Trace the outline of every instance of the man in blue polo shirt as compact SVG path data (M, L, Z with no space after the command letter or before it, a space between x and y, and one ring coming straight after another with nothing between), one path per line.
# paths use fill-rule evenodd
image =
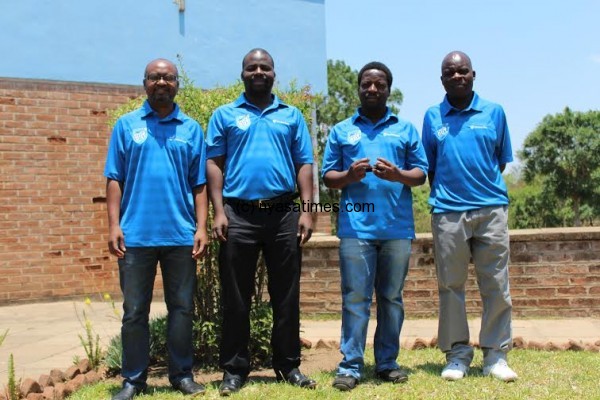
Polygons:
M432 225L440 304L438 335L439 348L446 354L447 364L440 375L446 380L461 380L467 373L473 358L473 349L470 342L465 303L465 286L469 261L473 261L483 305L483 312L479 342L484 354L483 373L504 381L514 381L518 376L507 364L507 352L512 348L511 303L508 272L509 242L507 222L508 194L502 175L506 163L512 161L511 142L504 112L500 105L482 99L472 89L476 74L467 55L458 50L447 54L441 65L441 80L446 92L443 102L428 109L425 115L422 136L429 163L428 175L431 188L429 203L432 208Z
M250 358L248 347L250 329L249 314L259 251L263 251L268 275L268 289L273 310L273 327L271 339L273 350L272 364L278 379L304 388L314 388L317 383L300 372L299 297L301 245L308 241L312 232L312 217L309 211L312 197L312 146L306 124L300 111L284 103L271 92L275 80L274 61L265 49L252 49L243 59L241 76L246 90L238 99L217 109L209 121L207 140L207 175L210 196L214 209L213 237L221 241L219 258L223 313L222 340L220 346L220 366L225 371L219 394L226 396L240 390L250 372ZM293 206L296 196L296 184L305 208L300 214Z
M172 386L185 394L196 395L204 393L205 387L194 382L192 370L193 362L192 328L197 260L204 254L208 240L206 228L208 209L205 169L206 156L202 129L197 122L185 115L174 102L179 87L177 67L166 59L157 59L147 64L143 82L148 98L141 108L123 116L116 122L111 138L104 173L107 179L107 205L109 225L109 252L118 257L120 283L123 294L122 349L122 364L123 388L112 400L129 400L145 389L149 359L149 330L148 321L157 263L160 262L168 314L167 344L169 356L169 380Z
M358 74L358 90L361 106L353 116L335 125L329 134L324 157L322 173L325 184L331 188L342 189L338 229L340 240L340 264L343 307L342 322L341 351L343 355L333 386L342 391L352 390L362 377L367 330L374 287L377 297L377 325L374 343L376 373L381 380L397 383L404 382L409 378L396 361L399 351L399 338L404 318L402 292L411 250L411 240L415 237L413 216L411 187L423 184L426 178L427 160L416 129L412 124L399 118L390 111L386 105L392 85L392 73L383 63L372 62L365 65ZM368 205L373 207L358 210L356 205Z

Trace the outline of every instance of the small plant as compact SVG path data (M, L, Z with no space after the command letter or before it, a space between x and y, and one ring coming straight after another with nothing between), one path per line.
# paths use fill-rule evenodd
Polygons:
M271 363L272 351L270 342L273 319L272 308L270 302L260 301L255 301L251 309L250 316L250 336L249 349L251 357L251 363L253 367L258 368L270 367Z
M108 370L108 373L112 375L116 375L120 372L122 364L122 346L121 335L116 336L112 337L109 344L105 355L104 362Z
M85 339L80 333L78 336L83 347L90 364L93 369L97 369L102 361L102 352L100 346L100 338L98 334L94 335L92 324L84 309L83 311L84 324L85 332Z
M150 338L149 342L150 348L150 359L151 363L161 364L167 361L167 356L168 352L167 345L167 315L152 318L149 322L149 326Z
M14 358L12 352L9 356L8 365L8 384L7 388L6 393L7 400L19 400L21 396L20 395L20 388L19 390L20 382L20 378L18 381L15 377L15 373ZM6 335L6 331L4 335Z
M167 316L161 316L153 318L149 321L150 342L150 350L149 357L151 365L164 364L167 360L168 351L166 343L167 327ZM120 372L122 364L122 339L120 334L111 338L106 351L104 359L104 363L108 369L108 373L116 375Z
M96 369L99 367L103 359L103 352L100 343L100 336L94 331L92 322L85 308L81 311L82 319L75 303L74 305L75 311L78 319L85 331L84 335L79 334L78 336L81 344L90 363L91 368ZM120 313L113 300L110 294L106 293L102 295L98 294L100 300L110 304L112 310L114 315L113 317L120 320ZM85 307L87 307L93 311L91 298L87 295L83 302ZM75 364L79 361L79 357L75 356L74 360Z
M0 334L0 346L1 346L8 334L9 330L10 329L6 329L4 333L2 334Z

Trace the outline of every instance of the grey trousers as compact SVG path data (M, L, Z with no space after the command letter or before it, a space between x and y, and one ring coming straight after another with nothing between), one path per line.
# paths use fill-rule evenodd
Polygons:
M501 359L506 359L506 354L512 347L512 324L511 319L512 305L509 289L508 263L509 259L509 241L507 221L507 206L496 206L461 212L432 214L432 228L439 295L438 347L446 354L447 361L457 362L469 366L473 358L473 348L469 344L470 338L465 303L465 285L467 278L469 262L472 258L483 305L483 311L479 341L484 354L484 365L490 365Z

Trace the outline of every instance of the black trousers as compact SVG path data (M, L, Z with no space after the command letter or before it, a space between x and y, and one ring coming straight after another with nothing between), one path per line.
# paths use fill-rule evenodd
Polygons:
M220 243L219 266L223 312L223 329L220 350L220 367L229 373L246 377L250 370L250 360L248 348L250 328L249 316L255 281L255 276L259 251L263 250L268 276L268 289L273 310L273 325L271 337L271 344L273 352L272 368L286 372L300 365L299 311L299 293L301 254L297 232L299 213L292 211L281 211L225 204L225 212L229 220L227 242Z

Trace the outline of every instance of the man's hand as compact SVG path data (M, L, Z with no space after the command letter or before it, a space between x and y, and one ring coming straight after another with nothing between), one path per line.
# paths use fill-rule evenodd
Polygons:
M224 212L216 213L214 217L212 229L212 237L224 243L227 239L228 221L227 217Z
M208 233L205 228L201 228L196 231L194 238L194 245L192 251L192 257L197 260L203 257L207 251L208 245L209 240Z
M349 168L347 172L347 179L352 183L357 182L363 179L368 171L371 171L372 167L369 164L369 158L362 158L352 163Z
M124 239L124 235L119 225L109 228L109 239L108 244L109 252L113 255L119 258L123 258L126 251Z
M306 212L302 212L299 218L298 225L298 237L300 237L300 246L304 245L312 236L312 228L313 222L311 213Z
M400 171L398 167L391 162L383 158L377 158L377 162L373 169L373 174L379 178L382 179L394 182L400 181Z

